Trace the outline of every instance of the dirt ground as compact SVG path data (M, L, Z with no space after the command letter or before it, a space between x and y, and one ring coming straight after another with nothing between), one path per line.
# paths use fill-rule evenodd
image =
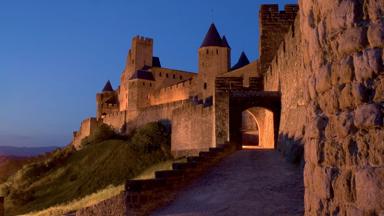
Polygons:
M152 215L159 216L191 216L200 215L204 216L213 215L266 216L271 215L275 216L282 215L287 216L300 215L304 215L304 197L303 174L302 169L298 166L287 163L282 157L280 153L272 150L243 150L234 153L225 159L208 173L188 188L180 193L176 199L169 205L157 211Z

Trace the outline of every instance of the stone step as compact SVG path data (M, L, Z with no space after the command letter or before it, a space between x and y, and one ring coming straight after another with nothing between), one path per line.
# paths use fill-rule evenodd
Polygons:
M141 180L130 180L126 181L125 188L126 191L134 192L138 192L147 190L151 190L155 189L160 188L166 185L165 181L162 179L145 179Z
M173 170L183 170L196 167L196 163L173 163L172 166Z
M201 161L201 158L197 156L189 156L191 157L187 157L187 160L188 162L192 162L196 163Z
M182 177L183 173L181 170L165 170L161 171L156 171L155 174L155 178L158 179L162 179L177 178Z

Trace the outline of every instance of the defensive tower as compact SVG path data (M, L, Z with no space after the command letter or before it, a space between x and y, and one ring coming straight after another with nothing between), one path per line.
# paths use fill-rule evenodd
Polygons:
M199 63L198 78L197 89L201 90L199 96L205 98L213 96L215 87L214 88L215 80L216 76L225 73L229 71L230 67L230 62L231 50L225 36L221 37L217 30L216 26L212 23L198 51L199 59Z
M147 67L151 67L153 63L153 39L140 36L135 36L132 40L131 48L128 53L126 67L121 77L121 84L119 90L120 111L127 110L128 106L128 80L130 80L137 70L140 70L147 66Z
M267 5L262 5L259 14L259 29L260 33L259 48L261 68L261 72L264 74L270 65L271 62L275 56L278 49L285 36L291 27L293 30L294 28L293 24L299 9L298 5L293 4L285 5L285 11L279 11L279 4L265 4Z

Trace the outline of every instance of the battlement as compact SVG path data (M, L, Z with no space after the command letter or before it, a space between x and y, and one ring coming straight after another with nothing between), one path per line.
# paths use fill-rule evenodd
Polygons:
M300 7L296 4L289 4L285 5L284 9L283 11L279 11L279 5L277 4L263 4L262 6L261 4L260 13L261 15L274 14L284 14L291 13L295 14L298 12L299 8Z
M153 45L153 39L151 38L146 37L138 35L136 36L132 39L133 44L134 43L138 43L148 45Z
M298 5L292 4L285 5L285 10L279 12L279 6L276 4L270 4L266 5L262 5L260 9L259 15L260 37L259 44L261 68L261 72L264 74L267 70L277 51L286 34L288 33L296 18L299 7Z

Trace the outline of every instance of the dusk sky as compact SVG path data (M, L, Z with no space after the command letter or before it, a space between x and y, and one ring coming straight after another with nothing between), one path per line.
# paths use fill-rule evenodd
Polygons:
M241 51L245 51L251 61L258 58L258 12L260 4L279 3L281 8L285 4L297 3L293 0L269 1L243 0L195 0L191 1L177 0L149 0L145 1L129 0L0 0L0 93L1 97L0 120L0 145L23 146L45 146L49 145L62 146L70 143L73 131L78 129L82 120L91 116L95 116L96 104L95 94L101 90L107 80L111 80L114 89L118 85L132 37L138 35L154 38L154 55L159 56L163 67L179 69L196 72L197 68L197 51L210 24L214 21L221 35L225 34L232 49L232 64L236 63Z

